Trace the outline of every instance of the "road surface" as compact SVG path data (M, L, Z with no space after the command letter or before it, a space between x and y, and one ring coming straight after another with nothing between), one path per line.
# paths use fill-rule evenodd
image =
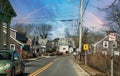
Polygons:
M80 65L78 65L73 61L73 57L71 56L61 56L59 57L52 57L40 59L37 59L37 60L26 63L25 76L89 76L88 73L86 73L83 69L78 66Z

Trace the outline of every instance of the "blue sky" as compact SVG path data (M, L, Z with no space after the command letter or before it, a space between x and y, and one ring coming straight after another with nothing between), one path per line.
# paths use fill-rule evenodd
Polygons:
M77 19L81 18L78 16L80 15L79 12L80 12L79 9L80 5L79 7L80 2L79 1L81 0L10 0L11 3L17 14L17 17L13 18L12 23L39 23L37 24L42 23L47 23L52 24L55 30L52 33L54 38L59 37L64 37L64 29L68 27L70 23L61 22L60 20ZM86 10L84 17L84 26L88 27L89 28L93 27L97 27L97 31L98 30L103 27L100 25L103 25L105 21L104 18L105 15L104 12L100 12L97 8L98 7L102 8L103 7L109 4L108 3L107 1L111 1L113 0L106 0L106 1L102 0L98 1L100 0L90 0L88 7ZM96 19L96 23L95 21Z

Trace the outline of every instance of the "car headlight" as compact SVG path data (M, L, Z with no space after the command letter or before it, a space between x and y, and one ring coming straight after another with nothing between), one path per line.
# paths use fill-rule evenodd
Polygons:
M8 63L3 67L5 68L9 68L10 66L10 64Z

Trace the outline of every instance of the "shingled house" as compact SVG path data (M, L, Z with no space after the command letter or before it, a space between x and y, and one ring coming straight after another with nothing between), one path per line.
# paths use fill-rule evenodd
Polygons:
M10 0L0 0L0 49L3 49L3 45L6 44L6 48L9 49L10 49L10 42L12 41L9 41L13 38L10 37L10 27L11 19L16 16L16 14L14 10L9 1ZM4 23L6 26L6 32L3 33L3 27ZM3 37L6 36L6 38ZM5 35L3 34L6 33ZM4 40L5 39L7 40ZM5 42L4 43L4 41L5 41Z
M16 50L21 53L19 50L23 50L22 49L24 45L24 44L16 39L16 36L17 30L15 30L11 28L10 29L10 42L9 40L10 44L10 49ZM4 49L7 49L6 44L6 32L7 34L6 29L7 29L4 25L3 30L3 37L4 41L3 39L4 47Z

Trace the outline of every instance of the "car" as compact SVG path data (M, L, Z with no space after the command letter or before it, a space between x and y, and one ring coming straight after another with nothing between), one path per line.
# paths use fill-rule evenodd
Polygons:
M20 74L24 74L22 76L24 75L25 71L25 64L23 60L18 52L14 50L0 50L0 76L14 76Z
M71 53L74 55L72 56L75 56L79 54L76 52Z

